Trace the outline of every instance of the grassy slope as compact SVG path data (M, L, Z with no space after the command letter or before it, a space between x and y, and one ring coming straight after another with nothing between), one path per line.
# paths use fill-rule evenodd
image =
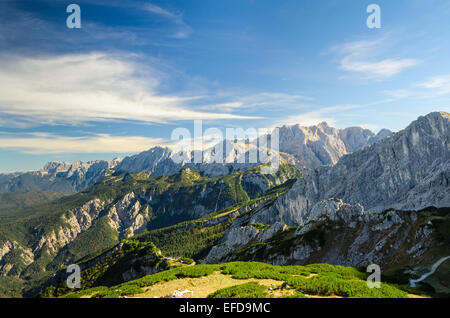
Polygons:
M382 283L380 288L369 289L366 283L367 273L360 272L356 268L323 264L316 264L304 266L275 266L263 263L251 262L234 262L217 265L199 265L175 268L115 286L109 287L100 287L79 291L63 296L72 298L85 297L115 298L124 296L141 297L149 297L169 291L169 297L172 291L184 289L187 281L190 285L190 290L194 290L194 297L203 296L208 292L209 297L276 297L289 296L294 297L323 296L327 297L338 296L342 297L385 298L407 298L409 294L420 295L420 291L404 286L386 283ZM269 292L268 285L278 288L279 293ZM197 295L195 289L199 287ZM169 284L169 288L163 287Z

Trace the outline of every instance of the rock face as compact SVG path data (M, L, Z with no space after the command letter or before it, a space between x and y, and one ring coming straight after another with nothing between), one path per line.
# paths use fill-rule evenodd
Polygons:
M0 276L18 276L21 270L27 266L29 266L34 260L34 256L30 248L24 247L17 242L13 240L9 241L0 242Z
M349 204L360 204L367 210L379 212L391 208L406 210L419 210L428 206L445 207L450 206L450 155L449 144L450 140L449 115L445 113L432 113L413 122L405 129L370 146L348 155L342 157L336 165L321 167L312 171L303 178L299 179L289 192L278 200L272 207L254 217L254 222L271 223L281 221L291 225L297 225L302 224L304 216L310 213L318 202L331 198L338 198Z
M84 204L83 206L76 208L61 216L62 225L53 229L50 231L41 235L37 242L33 247L33 252L37 259L41 256L41 252L44 248L51 254L55 254L62 248L74 240L77 236L90 228L93 222L99 215L106 203L98 199L95 199Z
M381 266L404 266L418 264L426 260L425 255L431 248L440 249L443 254L450 253L449 245L441 239L441 234L437 233L437 226L430 220L447 212L434 209L417 212L401 211L392 210L386 213L365 212L361 205L348 205L339 200L326 200L317 205L314 211L304 217L302 225L294 228L289 228L285 225L277 222L268 229L262 231L258 231L252 227L252 216L245 216L240 218L227 230L226 234L218 244L212 248L203 263L216 263L239 260L252 261L260 261L278 265L321 263L349 266L366 266L370 264L377 264Z
M375 213L354 214L350 222L342 220L337 214L343 212L337 209L334 217L325 216L318 222L313 222L314 226L298 227L295 231L291 246L280 253L273 253L269 258L273 264L294 264L325 263L348 266L366 266L370 264L376 264L387 267L394 265L413 265L424 260L423 255L432 247L445 248L439 240L432 223L425 222L420 218L427 213L397 211L393 210L385 214ZM268 249L274 251L275 242L268 242ZM352 216L351 212L343 213L348 217ZM357 211L361 207L348 207Z
M244 246L251 242L258 243L264 242L271 238L277 234L286 230L287 226L284 224L277 222L267 229L262 230L258 230L251 226L241 226L235 225L228 230L223 238L219 241L217 245L213 246L211 250L203 261L203 263L216 263L226 259L226 257L235 252Z
M148 210L141 209L139 202L135 197L134 192L126 195L116 203L111 205L111 201L103 201L98 198L87 202L81 206L60 215L58 224L53 225L50 229L36 234L33 245L29 247L21 245L14 241L7 240L2 242L0 239L0 275L16 276L20 277L31 263L40 261L41 258L55 258L68 246L82 234L91 230L95 223L105 219L111 230L116 232L118 237L128 237L140 231L147 225L148 219ZM15 267L16 271L10 271ZM11 262L7 261L10 257Z
M139 200L136 196L134 192L131 192L123 197L123 198L116 203L108 210L107 215L110 226L116 230L120 233L126 233L126 237L131 236L143 230L146 226L149 219L149 206L143 208Z
M338 129L328 126L325 121L315 126L311 126L307 127L298 125L281 127L279 133L280 139L279 143L281 152L285 152L291 154L303 164L307 168L316 168L323 165L335 164L343 155L351 153L393 134L389 130L383 129L376 135L369 130L358 127L351 127L343 129Z
M360 149L393 134L389 130L383 129L376 135L369 130L358 127L352 127L344 129L334 129L324 122L316 126L305 127L298 125L281 127L279 131L279 149L283 158L291 163L295 163L307 168L314 168L322 165L333 164L342 156ZM166 147L155 147L149 150L133 156L127 157L119 164L116 170L130 173L144 171L148 172L153 176L174 174L179 172L183 167L188 166L209 176L217 176L224 175L234 172L247 170L258 164L249 164L249 152L248 147L254 147L256 141L248 145L242 142L234 143L228 141L208 148L201 153L202 163L198 164L191 163L195 152L189 157L184 157L178 152ZM220 148L223 153L224 162L215 163L214 158L215 151ZM171 160L175 158L185 158L182 162ZM267 135L261 138L267 139Z

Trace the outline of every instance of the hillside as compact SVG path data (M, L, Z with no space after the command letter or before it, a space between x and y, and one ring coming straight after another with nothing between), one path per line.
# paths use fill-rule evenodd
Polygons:
M9 217L10 218L18 217L16 216L23 210L28 207L34 206L47 203L62 197L64 195L58 192L38 191L29 191L27 192L22 192L0 193L0 219L0 223Z
M199 172L186 168L178 174L170 176L150 177L145 173L131 174L109 174L98 184L87 190L71 196L64 197L50 203L27 208L15 218L6 220L0 223L0 273L4 276L21 279L33 286L33 282L48 278L63 265L105 250L117 244L120 240L144 231L170 226L176 223L200 218L209 213L248 202L270 192L271 189L301 175L293 166L283 165L275 175L262 175L257 168L248 171L215 178L201 176Z
M180 266L132 281L110 287L100 286L66 294L60 297L76 298L81 297L110 298L128 297L151 298L159 297L172 298L184 297L209 298L264 298L279 297L302 298L331 297L393 298L428 297L426 293L406 286L383 282L380 288L368 289L366 283L368 274L352 267L336 266L325 264L313 264L305 266L276 266L254 262L233 262L216 265L208 265Z

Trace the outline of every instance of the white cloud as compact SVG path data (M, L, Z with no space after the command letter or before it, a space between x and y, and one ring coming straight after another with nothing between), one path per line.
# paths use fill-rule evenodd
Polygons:
M434 94L439 96L444 95L450 94L450 75L443 75L441 76L436 76L431 78L424 82L417 85L419 87L421 87L432 91Z
M164 9L156 5L149 3L143 5L144 9L150 12L157 14L173 19L179 19L179 16Z
M377 62L361 61L355 60L352 56L348 56L341 60L341 67L343 70L363 73L364 77L376 79L383 79L391 77L399 73L405 69L413 66L417 64L417 61L413 59L385 59Z
M92 153L134 153L143 151L163 142L163 140L158 138L150 138L138 136L113 136L106 134L102 134L84 137L70 137L51 134L38 133L34 133L19 137L8 135L0 135L0 149L18 150L18 151L29 154L58 154L62 153L69 154Z
M429 77L426 81L419 83L413 84L411 88L407 89L387 90L381 92L397 99L408 98L416 100L429 100L435 98L439 98L446 95L450 94L450 75L438 75L440 76Z
M103 53L84 54L43 57L22 57L0 56L0 117L12 118L16 116L38 124L70 124L90 121L113 120L117 119L164 123L171 121L201 119L205 120L222 119L247 119L252 117L241 116L223 112L208 112L196 111L186 105L196 98L161 95L157 93L158 85L168 76L147 64L138 63L130 56L115 56Z
M385 39L378 39L380 40L368 41L358 41L346 43L332 48L332 51L335 51L342 55L339 62L341 69L345 71L359 73L363 78L381 80L389 78L401 72L406 69L418 64L419 60L408 58L380 58L378 57L380 49L385 46Z
M220 103L207 105L199 107L199 109L220 110L230 112L236 109L260 109L264 108L270 110L284 108L297 108L307 101L311 101L314 99L304 95L270 92L262 92L254 94L249 94L245 95L238 92L225 93L219 94L219 97L228 101Z

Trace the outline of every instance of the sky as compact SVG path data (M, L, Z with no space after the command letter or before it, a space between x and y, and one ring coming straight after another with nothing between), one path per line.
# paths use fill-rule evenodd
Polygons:
M166 1L76 0L0 0L0 172L38 170L48 161L107 160L140 152L159 144L170 144L172 131L180 126L192 130L194 120L202 120L204 128L262 128L296 124L307 126L325 121L336 128L360 126L376 132L385 127L398 132L419 116L431 111L450 111L450 2L446 0L371 0L319 0L315 1L281 0L192 0ZM65 11L72 2L80 7L81 28L68 28L66 22L71 13ZM371 13L366 10L371 3L380 7L381 28L369 28L366 22Z

